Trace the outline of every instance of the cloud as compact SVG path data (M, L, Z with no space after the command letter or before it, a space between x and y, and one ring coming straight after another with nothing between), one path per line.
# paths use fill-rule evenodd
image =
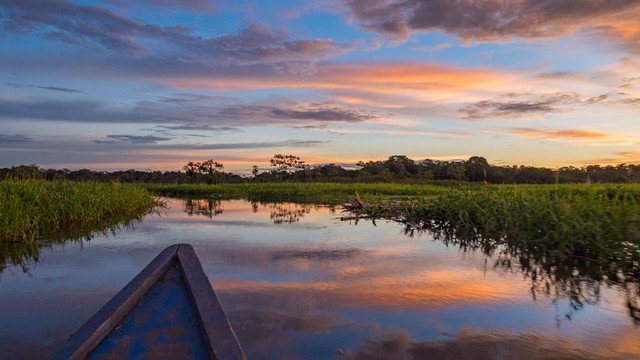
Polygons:
M312 147L328 143L328 141L318 141L314 140L310 141L306 140L285 140L287 141L263 142L237 143L218 143L196 144L188 144L166 145L159 146L158 148L163 149L199 150L210 150L233 149L251 149L268 148L291 147Z
M79 90L67 88L58 87L46 86L41 86L27 85L27 87L33 88L37 88L45 90L61 92L68 93L73 93L86 94L88 93Z
M185 63L193 62L227 66L266 63L270 64L282 62L313 61L352 50L353 45L334 41L330 39L289 40L286 33L263 25L251 25L235 33L218 37L206 38L195 34L194 30L180 25L164 27L130 19L113 11L101 7L80 5L62 0L49 0L42 2L34 2L9 0L0 4L0 29L12 33L21 34L40 34L43 38L83 46L100 46L120 53L125 52L136 56L154 54L154 49L143 46L147 39L159 40L164 44L157 50L166 56L167 47L172 47L176 58ZM175 2L167 0L163 3L171 4Z
M577 129L552 129L514 128L508 130L508 133L519 137L531 139L561 140L576 141L580 141L592 146L605 145L609 145L620 146L636 144L640 143L637 136L633 134L622 134L606 133L598 131L583 130Z
M181 93L173 96L161 97L159 101L169 103L186 103L204 101L213 101L217 102L232 101L236 101L238 100L233 98L222 96L215 96L196 94L185 93Z
M244 131L236 127L226 126L215 126L204 124L183 124L181 125L162 125L158 126L158 128L170 130L200 131L214 132L219 133L233 133L242 132Z
M98 101L53 101L47 100L41 101L35 100L23 101L5 100L0 98L0 108L3 110L0 113L0 119L6 121L13 122L17 119L34 119L48 121L94 122L124 123L125 122L148 122L157 120L158 116L128 111L120 111L109 108L104 104Z
M127 135L107 135L107 140L94 140L93 142L101 144L111 144L115 143L128 142L134 144L155 144L159 142L166 141L170 140L170 138L166 138L150 135L143 136Z
M28 101L0 100L0 120L11 121L18 119L31 119L47 121L91 122L112 123L153 123L166 129L180 130L227 132L237 132L239 126L263 125L281 125L293 123L298 124L313 122L362 122L383 119L391 115L338 104L326 103L316 103L308 104L285 101L271 105L249 104L237 104L241 100L235 100L236 104L231 104L232 99L223 97L183 98L164 98L154 101L140 101L132 108L114 108L97 101L44 101L32 100Z
M587 165L599 164L604 165L608 165L631 164L640 165L640 151L621 151L613 153L613 157L608 158L590 159L585 160L580 163Z
M312 147L328 143L328 141L304 140L290 140L267 142L228 143L188 143L166 144L159 143L170 140L169 138L164 138L151 135L147 136L121 135L107 135L106 139L101 139L93 140L93 143L111 145L116 144L122 150L130 150L122 148L122 143L129 143L134 145L148 145L143 148L151 150L228 150L251 149L291 147ZM134 149L141 149L138 146Z
M501 358L518 359L522 358L537 359L575 359L594 360L615 359L620 360L638 355L637 350L632 347L626 351L613 350L605 341L587 349L583 344L567 338L531 333L518 333L502 330L470 330L464 329L452 339L448 339L437 341L414 341L405 330L397 329L386 332L374 340L363 340L355 351L345 354L346 359L401 359L405 358L420 359L469 359L469 354L473 354L473 358L490 359L499 354ZM619 333L615 336L627 337L632 341L637 341L634 336L627 336ZM608 340L618 343L615 339L607 336Z
M480 0L344 0L353 17L362 28L404 39L412 32L421 31L441 31L458 36L464 40L489 41L503 41L513 37L529 39L556 36L567 33L578 27L594 24L599 20L605 21L622 13L633 13L637 15L640 10L637 0L614 0L610 1L590 0L522 0L504 1Z
M516 128L511 131L515 134L526 137L535 138L558 139L602 139L608 137L606 133L582 130L569 130L547 129Z
M568 92L555 92L557 93L539 95L524 93L510 93L491 100L485 100L469 104L457 111L465 114L464 119L474 120L498 118L516 118L544 116L545 114L565 112L570 110L569 106L579 104L593 104L607 101L608 95L603 95L595 97L585 97L576 93Z
M33 138L30 137L22 134L12 134L14 135L6 134L0 134L0 143L24 143L33 141Z
M210 12L215 10L214 1L210 0L138 0L134 2L125 0L103 0L104 3L109 4L126 9L132 8L141 9L147 9L150 7L162 9L168 9L172 11L176 9L181 9L186 11L199 12Z
M559 72L554 72L542 73L537 76L541 79L562 80L569 78L573 78L581 75L583 73L572 71L557 71Z
M364 250L356 248L352 248L348 249L311 249L289 250L283 250L274 252L271 258L275 261L282 260L287 261L298 260L298 259L310 261L344 261L366 253Z
M339 121L342 122L360 122L382 118L384 115L371 111L366 111L348 107L325 103L320 104L311 104L307 105L301 104L294 105L288 108L267 106L246 106L240 105L219 110L219 114L225 116L232 116L261 118L265 117L271 119L279 121L294 120L307 120L329 122Z

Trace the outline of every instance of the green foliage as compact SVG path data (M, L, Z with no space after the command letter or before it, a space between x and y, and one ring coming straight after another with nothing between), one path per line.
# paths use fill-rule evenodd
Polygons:
M147 184L147 189L156 194L164 196L185 197L243 198L259 201L287 201L315 203L340 204L357 192L371 200L393 197L398 198L405 198L419 196L425 196L445 192L450 187L433 185L419 185L376 183L369 184L365 183L352 183L348 184L337 183L250 183L213 185L199 184Z
M555 276L573 276L574 271L581 276L593 271L610 279L624 277L640 278L640 185L560 185L486 186L462 188L404 204L403 215L413 223L419 223L436 234L439 238L469 247L482 249L488 253L504 251L517 255L521 264L538 264L541 271L549 272L554 268ZM558 269L564 269L568 274L557 274ZM563 267L558 264L570 264Z
M274 171L279 172L285 172L308 169L306 168L310 167L302 160L297 156L293 155L275 154L270 161L271 166L275 167Z
M89 239L94 232L112 230L123 222L129 222L134 219L139 219L160 204L146 189L135 185L115 183L87 183L51 182L40 180L2 180L0 184L0 270L8 264L20 264L29 259L37 259L39 247L48 243L63 242L70 239Z

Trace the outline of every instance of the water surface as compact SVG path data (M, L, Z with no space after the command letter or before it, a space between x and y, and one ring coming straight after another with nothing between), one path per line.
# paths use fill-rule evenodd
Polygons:
M153 215L129 229L81 243L69 243L42 250L39 264L31 264L28 274L14 266L0 274L0 354L3 359L40 357L50 353L168 245L184 242L192 244L249 359L422 358L487 359L640 359L640 330L630 313L629 289L597 282L580 283L580 296L571 298L572 291L552 282L548 291L532 290L532 281L513 265L510 270L496 264L497 259L436 241L427 233L406 236L403 226L390 222L342 222L338 211L325 206L290 204L257 204L239 200L218 202L170 200L166 216Z

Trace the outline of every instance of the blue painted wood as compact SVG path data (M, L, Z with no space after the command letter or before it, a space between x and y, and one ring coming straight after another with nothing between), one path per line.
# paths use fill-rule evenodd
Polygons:
M169 247L162 252L140 273L72 336L66 346L57 353L54 359L215 359L245 359L243 352L192 247L187 244L177 244Z

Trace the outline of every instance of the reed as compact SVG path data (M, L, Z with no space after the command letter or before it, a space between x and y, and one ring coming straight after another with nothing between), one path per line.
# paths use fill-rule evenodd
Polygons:
M145 186L152 192L161 196L184 197L243 198L254 201L293 202L333 204L340 204L357 192L372 201L392 198L412 198L418 196L428 196L448 191L449 187L433 185L421 185L378 183L309 183L282 182L278 183L248 183L209 185L205 184L150 184Z
M145 189L137 185L114 183L88 183L52 182L33 180L16 180L8 179L0 182L0 271L7 264L20 264L27 259L37 259L40 247L50 244L75 239L90 238L94 232L102 232L113 229L122 223L128 223L145 215L162 204Z
M582 185L505 186L486 186L481 191L465 189L451 191L410 202L404 202L401 210L403 218L433 232L438 238L469 248L481 249L490 254L494 252L508 252L518 258L521 266L537 263L541 271L554 271L555 276L564 276L557 271L562 268L568 272L567 276L586 275L595 270L595 274L608 279L629 278L640 279L640 185ZM565 263L569 266L558 266Z

